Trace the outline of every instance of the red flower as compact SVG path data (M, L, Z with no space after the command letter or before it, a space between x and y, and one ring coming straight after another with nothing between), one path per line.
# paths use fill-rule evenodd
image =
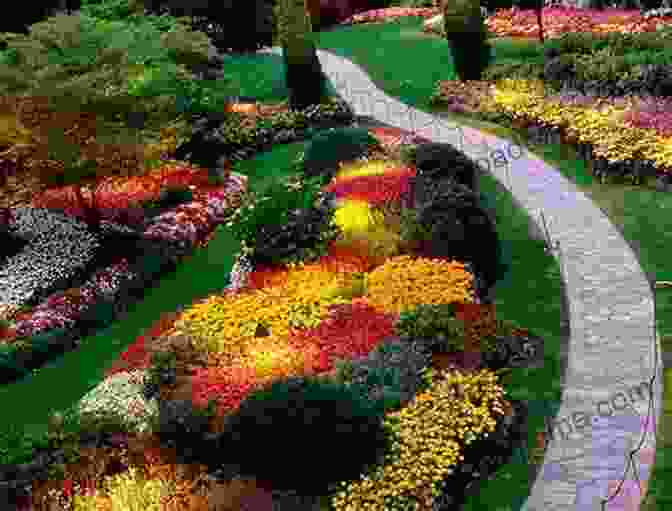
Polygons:
M345 198L365 201L374 206L379 206L391 202L397 202L410 192L410 185L409 178L416 174L415 169L405 167L392 170L382 175L368 175L342 179L328 185L326 191L334 193L338 199Z
M62 488L63 494L67 497L72 497L73 487L73 481L68 479L63 481L63 490Z

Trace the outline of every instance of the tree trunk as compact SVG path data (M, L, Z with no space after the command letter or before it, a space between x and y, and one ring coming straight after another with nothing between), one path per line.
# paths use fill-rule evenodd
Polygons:
M536 10L538 26L539 26L539 35L540 43L544 45L544 39L543 28L542 19L543 3L540 2L540 4L537 8Z
M289 106L291 110L300 110L312 105L316 105L320 103L323 97L326 83L312 38L312 32L311 21L307 13L305 0L280 0L277 11L278 17L278 32L283 50L283 57L285 68L286 85L289 91Z
M320 0L306 0L306 8L308 12L310 19L310 23L313 31L319 30L320 26Z
M84 199L80 185L74 185L75 193L78 201L79 207L83 210L88 228L94 233L100 233L100 222L101 218L99 213L95 206L95 189L92 195L92 205L88 205Z

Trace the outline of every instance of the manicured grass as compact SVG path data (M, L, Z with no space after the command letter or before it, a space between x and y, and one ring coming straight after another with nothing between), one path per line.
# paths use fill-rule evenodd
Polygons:
M225 77L212 83L211 88L218 94L225 96L244 96L253 97L263 103L276 103L286 101L289 95L285 80L283 59L281 55L263 54L248 54L222 55L226 60L224 64ZM335 89L328 83L326 96L337 97Z

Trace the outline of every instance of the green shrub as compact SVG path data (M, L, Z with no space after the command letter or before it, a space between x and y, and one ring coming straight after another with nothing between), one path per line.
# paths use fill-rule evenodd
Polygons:
M395 5L399 5L400 7L411 8L429 8L434 7L434 0L401 0L395 2L394 1Z
M303 158L303 172L306 177L323 176L330 178L337 172L339 162L357 159L367 154L370 148L379 146L377 140L370 134L366 128L344 127L317 134L307 145Z
M170 84L190 75L185 68L174 63L160 41L159 32L148 24L133 26L120 22L104 22L80 14L68 16L59 15L31 26L29 35L3 36L8 46L9 64L0 66L0 90L3 94L46 97L62 111L84 111L96 113L103 122L118 123L120 118L130 112L142 111L148 115L148 125L169 116L175 117L174 100L168 101L158 97L139 102L133 95L134 81L131 70L146 69L145 80L152 73L157 75L159 81Z
M563 34L558 38L545 43L544 47L546 52L549 48L555 48L562 54L588 54L592 53L595 42L595 38L591 33L579 32L569 32Z
M424 240L431 235L431 229L428 227L421 224L418 219L417 212L412 208L402 207L400 214L400 239L404 242L408 242Z
M396 334L405 339L431 339L440 350L447 352L464 351L464 325L462 321L456 318L454 304L440 304L438 305L420 305L413 310L401 314L395 326Z
M306 248L305 234L309 234L314 227L312 222L305 222L305 216L310 214L320 193L320 179L310 179L302 182L289 180L274 180L257 193L251 192L246 195L240 208L235 211L227 224L235 238L240 241L244 251L257 262L258 257L262 252L266 258L272 257L274 252L280 259L283 254L279 252L287 242L295 244L294 249ZM283 243L277 245L272 238L282 233L289 234L289 239L282 238ZM321 236L325 233L319 228L314 234ZM329 218L321 218L321 224L329 222ZM277 232L279 228L283 233Z
M495 63L483 71L483 79L489 81L496 81L507 78L514 79L542 79L544 75L544 68L543 64L529 63Z
M413 144L405 144L400 147L399 152L399 156L402 162L407 165L414 165L417 151L417 145Z
M170 57L178 64L184 65L190 68L205 64L209 61L211 53L217 51L216 50L205 33L193 30L190 26L183 24L176 24L172 29L161 35L161 42L167 50Z
M384 413L398 409L404 402L411 401L420 388L422 383L421 372L431 364L431 355L411 344L397 337L393 337L382 343L365 357L355 360L347 381L357 390L368 399L375 403Z
M212 3L204 9L193 10L197 16L192 16L193 0L145 0L146 7L150 13L155 14L166 12L172 16L188 18L191 25L194 29L204 32L221 53L231 51L237 52L256 51L262 47L271 45L277 32L273 8L275 0L236 1L216 4Z
M159 397L159 392L162 385L175 383L176 373L176 354L173 352L157 352L152 355L151 364L144 376L142 390L144 398L148 401L155 397Z
M191 202L193 199L193 193L187 186L174 186L172 187L162 187L160 194L157 200L149 201L143 204L143 208L172 208L185 203Z
M218 443L218 453L240 466L240 474L254 476L271 483L274 488L303 492L307 495L319 495L337 482L357 478L371 466L381 461L389 446L387 433L382 424L382 416L375 406L357 392L337 383L310 378L288 378L287 380L277 381L250 394L241 404L238 410L228 417Z
M98 18L105 21L112 21L127 20L134 15L138 15L144 13L144 6L141 2L134 0L82 0L80 8L80 12L88 16Z

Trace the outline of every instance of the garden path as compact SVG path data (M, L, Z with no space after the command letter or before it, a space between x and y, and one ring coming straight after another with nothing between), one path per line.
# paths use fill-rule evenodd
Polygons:
M325 51L317 50L323 70L341 97L350 104L356 115L370 117L395 127L414 131L431 140L450 143L478 162L482 169L491 173L531 215L539 233L544 232L539 213L543 213L554 256L559 260L569 305L570 333L561 405L554 422L549 427L545 457L523 511L579 510L583 511L639 509L640 491L637 480L641 481L641 490L645 492L655 455L655 428L661 412L662 384L662 366L660 342L655 330L653 292L631 248L601 210L558 171L507 141L471 128L460 126L405 105L376 88L363 69L348 60ZM266 51L281 54L281 48L276 47ZM619 492L603 506L601 501Z

